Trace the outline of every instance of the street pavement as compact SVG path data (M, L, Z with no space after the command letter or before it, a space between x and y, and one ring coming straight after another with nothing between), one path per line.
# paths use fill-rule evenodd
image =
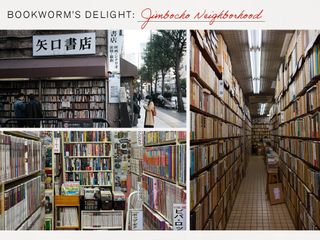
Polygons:
M186 112L184 113L180 113L175 110L167 109L165 109L161 107L156 107L156 111L157 115L155 117L155 128L186 128ZM147 104L143 101L142 100L140 104L141 108L140 114L142 118L138 119L138 124L135 128L144 128L145 110L143 107L143 105Z

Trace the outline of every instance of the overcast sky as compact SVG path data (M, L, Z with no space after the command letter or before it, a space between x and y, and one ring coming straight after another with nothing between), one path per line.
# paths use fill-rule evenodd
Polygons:
M124 53L124 58L129 61L135 65L139 68L140 68L141 62L140 57L141 59L141 44L144 43L148 42L150 37L150 30L145 31L139 30L124 30L124 49L123 47Z

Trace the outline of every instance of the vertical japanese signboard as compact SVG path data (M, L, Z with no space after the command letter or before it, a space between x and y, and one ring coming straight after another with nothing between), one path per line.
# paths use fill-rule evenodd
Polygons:
M33 35L33 56L47 56L68 55L73 55L96 54L96 35L94 31L90 33L69 34L51 35Z
M131 210L131 218L132 230L143 230L143 214L142 210Z
M108 71L112 72L114 74L118 73L119 75L120 73L120 58L122 47L123 41L123 37L122 30L109 30L108 33Z
M123 42L123 37L122 30L108 30L108 71L112 73L110 74L109 79L109 103L119 103L120 99L120 61L121 53Z
M173 207L173 230L179 231L182 230L186 230L186 204L174 204Z

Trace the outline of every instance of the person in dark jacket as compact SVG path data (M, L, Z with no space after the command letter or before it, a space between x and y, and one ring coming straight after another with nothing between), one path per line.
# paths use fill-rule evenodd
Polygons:
M26 117L29 118L43 118L42 110L42 106L40 102L37 100L33 94L28 95L29 101L26 105ZM28 126L31 127L40 127L40 120L32 120L28 121Z
M23 93L19 93L15 101L13 106L16 119L17 118L26 118L26 112L25 110L26 106L24 101L25 99L25 97ZM18 125L18 127L24 127L24 121L17 119Z

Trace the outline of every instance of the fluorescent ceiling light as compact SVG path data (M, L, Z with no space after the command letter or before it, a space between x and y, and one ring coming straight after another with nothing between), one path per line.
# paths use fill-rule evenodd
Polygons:
M260 109L260 115L264 115L264 114L266 107L266 103L262 103Z
M252 80L253 84L253 90L254 94L259 94L260 93L260 89L261 85L260 79L254 79Z
M254 94L259 94L260 92L260 84L261 64L261 53L262 35L262 31L260 30L249 30L247 31L248 35L248 39L250 58L251 73L251 77L253 84L253 90Z
M248 30L248 36L249 48L250 50L255 49L261 49L262 39L262 30Z
M0 78L0 81L27 81L31 79L28 78Z

